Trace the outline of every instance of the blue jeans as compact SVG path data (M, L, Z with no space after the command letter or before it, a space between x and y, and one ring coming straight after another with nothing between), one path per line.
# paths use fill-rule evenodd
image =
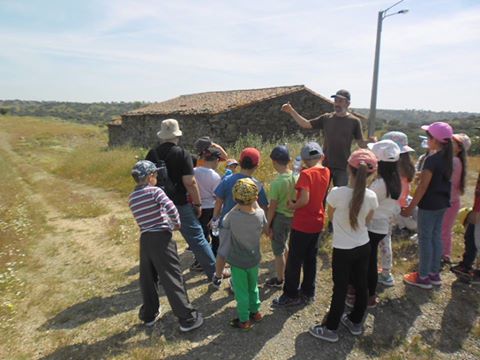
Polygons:
M210 245L206 239L201 225L193 210L191 204L176 205L180 216L181 224L180 231L194 254L196 259L200 263L209 280L211 279L215 270L215 259Z
M418 219L417 224L418 228L419 244L420 257L419 266L419 273L421 277L426 277L430 273L434 274L439 273L441 265L442 247L442 239L441 237L442 223L446 208L445 209L435 210L430 210L418 209Z

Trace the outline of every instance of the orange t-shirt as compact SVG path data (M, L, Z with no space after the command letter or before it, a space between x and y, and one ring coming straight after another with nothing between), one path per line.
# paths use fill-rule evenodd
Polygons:
M327 191L330 179L330 172L328 168L315 166L301 171L297 182L295 188L297 191L297 200L299 197L302 189L309 191L309 201L307 205L301 208L295 210L292 221L292 229L306 233L318 233L323 230L325 214L324 206L323 202Z

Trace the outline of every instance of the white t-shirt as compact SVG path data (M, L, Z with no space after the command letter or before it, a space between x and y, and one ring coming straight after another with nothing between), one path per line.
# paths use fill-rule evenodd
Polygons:
M368 225L368 231L378 234L388 234L390 223L394 216L397 216L401 210L398 201L393 199L389 196L387 198L387 191L385 182L382 178L378 178L374 181L373 181L369 188L375 192L379 206L375 211L372 220Z
M215 204L215 196L214 192L221 180L220 176L217 172L212 169L200 166L194 168L194 176L197 182L200 194L202 208L207 209L214 208Z
M326 200L329 205L335 209L333 220L333 247L340 249L352 249L363 245L369 242L369 238L366 223L366 218L370 211L376 209L378 205L376 194L371 189L366 189L364 199L358 215L358 226L356 230L353 230L350 225L349 216L350 203L353 193L353 189L347 186L333 188L328 195Z

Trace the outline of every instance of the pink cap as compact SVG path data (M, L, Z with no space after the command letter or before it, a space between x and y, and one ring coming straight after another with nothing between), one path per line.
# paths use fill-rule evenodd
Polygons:
M471 145L471 140L468 135L467 135L464 133L453 134L453 139L462 146L465 151L467 151L470 149Z
M372 151L365 149L358 149L351 154L348 160L348 164L357 170L362 164L367 166L367 172L372 173L376 171L377 167L377 159L375 155Z
M429 125L420 126L422 127L420 128L428 132L431 136L437 140L442 143L446 143L448 139L451 139L453 134L453 130L451 126L448 124L444 122L435 122Z

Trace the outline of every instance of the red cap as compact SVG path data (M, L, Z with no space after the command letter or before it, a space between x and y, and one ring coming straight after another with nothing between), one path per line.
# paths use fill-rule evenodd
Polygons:
M260 161L260 153L256 148L248 147L250 148L246 148L241 152L240 157L240 164L245 158L249 158L251 161L253 166L258 166Z

